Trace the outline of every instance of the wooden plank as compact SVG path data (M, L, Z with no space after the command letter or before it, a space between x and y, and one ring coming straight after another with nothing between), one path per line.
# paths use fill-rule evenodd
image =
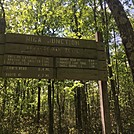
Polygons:
M105 51L105 47L104 43L100 42L97 42L97 50L101 51Z
M4 54L4 44L0 44L0 54Z
M107 80L107 72L105 71L101 71L85 69L78 69L62 68L57 68L57 73L55 69L51 68L36 67L32 67L16 66L3 66L3 71L1 65L0 72L2 69L2 74L0 74L2 76L8 78L35 78L42 79L40 78L53 79L58 79L62 80L66 79L83 80Z
M48 67L53 67L53 58L49 57L45 57L33 56L21 55L17 55L5 54L4 57L4 65L10 65L25 66L34 66L39 67L37 66Z
M0 56L0 65L3 65L4 59L3 57L5 56L1 55Z
M130 59L131 60L134 62L134 50L131 54ZM134 67L133 66L133 68L134 68Z
M53 58L51 57L43 57L35 56L13 55L8 54L4 55L0 55L0 65L9 65L26 66L34 66L39 67L37 66L48 67L54 67L54 66ZM95 69L102 70L106 71L107 70L106 61L99 61L91 59L86 59L70 58L56 58L55 65L56 63L55 67L68 68L76 68Z
M37 67L31 67L15 66L3 66L2 76L8 78L36 78L40 79L43 78L50 79L54 78L54 72L53 68L49 68Z
M107 81L108 79L108 75L107 71L99 71L98 74L98 80Z
M0 77L2 77L2 66L0 66Z
M7 33L6 36L6 42L13 43L31 44L36 44L53 46L61 46L68 47L87 48L91 48L96 49L96 41L92 40L76 39L70 38L66 38L52 37L42 36L32 35L16 34L11 33Z
M98 54L98 60L106 60L106 53L103 51L99 51L97 52Z
M102 70L106 71L107 69L106 61L98 61L99 66L98 64L98 70Z
M5 34L0 34L0 44L3 43L5 43Z
M72 58L56 58L56 67L60 67L63 68L61 67L66 68L74 68L79 69L77 68L90 69L97 69L98 67L98 61L93 59L86 59Z
M60 57L70 57L74 58L72 57L83 58L88 58L97 59L97 51L92 49L88 49L76 48L58 47L51 47L47 46L33 45L16 44L11 44L7 43L5 47L5 53L10 54L14 54L31 55L45 56Z
M100 61L92 59L86 59L72 58L56 58L56 67L67 68L74 68L78 69L76 68L91 69L95 69L102 70L106 71L107 70L106 61Z
M80 69L75 69L61 68L57 68L57 79L67 79L82 80L98 80L98 71L96 70Z

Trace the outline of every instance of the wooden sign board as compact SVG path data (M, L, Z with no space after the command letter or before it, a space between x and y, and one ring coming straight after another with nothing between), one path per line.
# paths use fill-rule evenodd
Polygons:
M97 48L98 51L102 51L105 52L105 50L104 43L100 42L96 42Z
M107 78L108 74L106 70L103 71L104 70L101 71L100 69L98 72L98 80L107 81L108 77Z
M4 65L9 65L24 66L34 66L38 67L38 66L42 67L40 66L45 67L53 67L53 58L51 57L47 57L33 56L21 55L17 55L5 54L4 57Z
M107 80L107 75L106 71L102 71L85 69L80 69L64 68L51 68L37 67L33 67L17 66L3 66L3 69L1 66L0 70L2 73L1 72L0 76L7 78L36 78L40 79L44 78L49 79L56 79L61 80L65 79L82 80Z
M81 80L98 80L99 79L98 76L98 70L94 70L84 69L77 69L63 68L58 68L57 71L57 79L62 80L62 79L66 79Z
M4 61L3 55L0 55L0 66L4 65L3 64L3 60Z
M61 57L69 57L84 58L95 59L104 60L106 59L106 55L104 51L98 51L94 49L85 49L75 48L59 47L52 47L46 46L32 45L16 44L6 44L5 47L5 53L9 54L13 54L30 55L44 56Z
M0 44L0 54L4 54L4 46L5 48L4 44Z
M54 46L59 46L57 47L61 46L68 47L85 48L96 49L96 41L92 40L88 40L80 39L82 40L78 39L66 38L50 37L44 36L31 35L15 34L11 33L7 33L6 36L6 41L7 43L11 43L28 44L41 45L45 46L43 45Z
M106 55L104 51L104 47L102 43L97 43L93 40L83 40L64 38L51 37L41 36L28 35L12 34L7 34L5 35L1 35L0 38L0 58L1 74L0 74L2 77L13 78L37 78L42 79L40 78L55 79L60 79L93 80L107 80Z
M0 34L0 45L3 43L5 43L5 34Z
M8 78L41 78L39 79L43 78L47 78L47 79L49 78L50 79L54 78L53 74L54 74L53 68L36 67L32 67L18 66L3 66L2 71L2 76Z
M0 65L7 65L24 66L43 67L48 67L52 68L50 67L59 68L73 68L80 69L78 68L87 69L93 69L102 70L106 70L106 65L105 61L99 61L95 59L89 59L73 58L58 58L48 57L36 56L20 55L6 54L4 55L0 55Z
M74 68L79 69L77 68L88 69L98 69L98 61L93 59L85 59L71 58L56 58L56 67L59 68Z
M66 79L81 80L107 80L107 72L105 71L101 71L90 69L91 70L87 69L78 69L62 68L58 68L57 71L57 79L61 80Z
M107 72L106 69L107 71L106 61L98 61L98 70L102 70Z
M10 54L14 54L31 55L45 56L60 57L71 57L86 58L90 58L97 59L97 50L93 49L88 49L78 48L62 47L52 47L48 46L32 45L16 44L6 44L5 49L5 53Z
M57 68L74 68L78 69L76 68L80 69L78 68L87 69L91 69L104 70L106 71L107 70L106 61L106 60L91 59L76 58L54 58L56 59L55 63Z
M2 77L2 66L0 66L0 77Z

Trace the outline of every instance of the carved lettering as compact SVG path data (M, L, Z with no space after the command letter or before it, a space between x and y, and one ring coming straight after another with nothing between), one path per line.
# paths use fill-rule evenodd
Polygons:
M9 65L17 65L32 66L45 66L43 67L48 66L53 67L53 59L51 58L44 57L30 56L16 55L5 55L4 58L5 56L4 60L4 64Z
M16 77L16 73L5 73L5 76L8 77Z
M38 74L39 79L40 78L44 78L42 77L47 78L49 77L49 74Z
M53 38L51 39L47 42L53 44L66 45L71 45L74 46L72 45L76 46L80 45L80 41L78 40L62 39L63 38L59 39L61 38Z
M95 60L89 59L91 60L84 59L70 58L57 58L56 62L56 66L59 67L65 67L80 68L93 68L97 69L97 60Z
M27 42L37 43L41 43L42 41L40 37L37 37L33 36L35 37L31 36L26 36L26 42L29 43Z

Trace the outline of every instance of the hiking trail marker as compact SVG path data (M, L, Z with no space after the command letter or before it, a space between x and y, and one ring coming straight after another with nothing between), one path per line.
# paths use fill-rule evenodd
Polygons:
M107 79L106 56L103 43L93 40L73 39L67 38L49 37L45 36L27 35L9 33L5 34L1 34L0 37L0 77L9 78L35 78L42 79L40 78L53 79L65 79L86 80L107 80Z

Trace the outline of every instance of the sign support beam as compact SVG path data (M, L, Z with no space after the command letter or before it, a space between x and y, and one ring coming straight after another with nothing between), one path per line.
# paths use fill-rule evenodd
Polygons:
M107 81L100 81L98 82L99 86L100 100L100 104L101 116L102 128L103 134L111 134L111 129L110 114L109 104L108 97L108 92L107 85ZM97 32L96 35L96 42L102 42L103 38L102 40L102 36L101 33Z

